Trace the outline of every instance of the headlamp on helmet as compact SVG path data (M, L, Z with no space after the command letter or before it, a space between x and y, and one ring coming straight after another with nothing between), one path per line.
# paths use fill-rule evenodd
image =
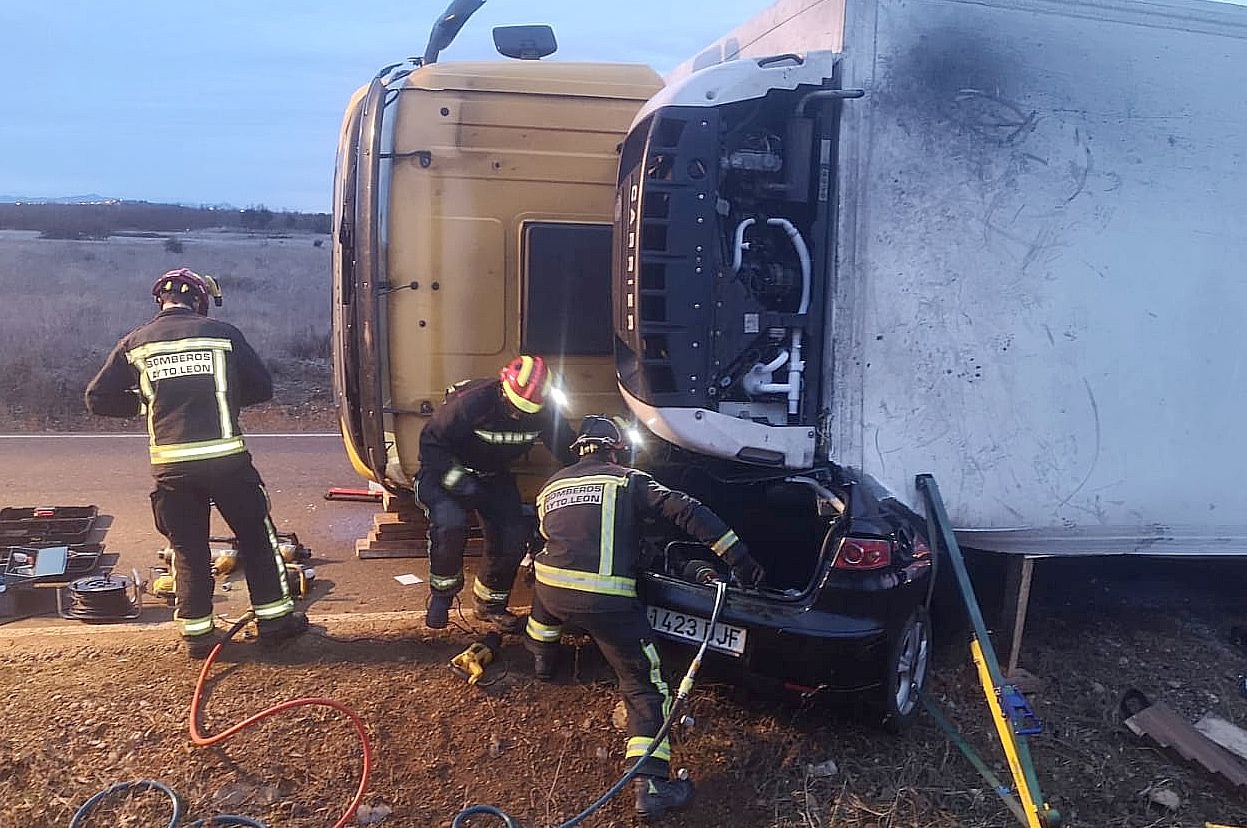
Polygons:
M573 449L580 457L599 450L620 452L629 450L631 446L625 435L626 429L617 419L601 415L587 415L583 420L577 437L572 444Z
M161 305L168 298L173 298L180 303L193 307L199 315L207 316L209 299L219 308L222 304L222 295L218 282L209 274L199 274L184 267L164 273L152 286L152 294L157 304Z

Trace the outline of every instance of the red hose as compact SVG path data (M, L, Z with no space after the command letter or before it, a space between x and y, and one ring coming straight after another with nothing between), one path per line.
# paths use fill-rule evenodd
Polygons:
M191 703L189 727L191 740L196 746L207 747L220 743L266 718L289 709L305 706L326 706L342 712L350 719L358 734L362 745L362 773L358 789L347 810L332 828L345 828L351 821L367 790L372 762L371 749L364 722L354 710L335 700L318 697L301 698L284 702L268 708L238 723L217 735L205 736L199 732L198 721L203 693L207 676L227 637L213 648L202 667L197 680Z

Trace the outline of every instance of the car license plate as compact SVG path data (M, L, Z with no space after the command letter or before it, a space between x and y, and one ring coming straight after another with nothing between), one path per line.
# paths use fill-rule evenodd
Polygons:
M648 606L647 612L650 625L655 632L674 639L700 644L704 637L709 623L708 619L690 615L656 606ZM708 648L740 657L744 652L747 633L747 629L716 622Z

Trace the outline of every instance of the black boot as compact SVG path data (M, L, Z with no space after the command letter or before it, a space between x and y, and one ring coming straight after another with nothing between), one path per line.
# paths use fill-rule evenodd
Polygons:
M276 619L257 621L258 639L260 644L270 647L277 647L284 646L300 636L309 629L309 623L306 615L300 612L293 612L289 614Z
M557 647L543 648L533 650L534 664L534 673L536 678L542 681L552 681L557 674L559 663L559 652Z
M474 617L502 633L517 634L523 630L523 618L512 613L506 608L505 604L485 602L478 599L475 603L474 612Z
M633 783L635 798L635 812L642 818L648 820L658 820L669 811L683 809L693 800L693 783L686 779L669 780L651 776L638 776Z
M199 635L182 637L182 645L188 657L193 660L204 660L221 639L220 635L215 629L207 633Z
M425 622L426 627L433 629L442 629L448 626L449 618L449 612L455 597L455 593L432 591L427 608Z

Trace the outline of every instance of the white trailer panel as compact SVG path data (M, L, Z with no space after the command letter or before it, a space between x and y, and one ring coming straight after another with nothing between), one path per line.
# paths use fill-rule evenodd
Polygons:
M867 90L864 99L845 103L839 162L839 235L825 383L831 459L866 470L914 505L913 474L934 472L965 542L1002 551L1050 553L1247 553L1247 491L1237 479L1247 454L1241 423L1247 388L1240 333L1247 311L1247 8L1207 2L1072 2L1040 0L850 0L844 27L842 85ZM811 3L794 0L794 25L747 25L726 40L764 43L766 52L827 48L810 21ZM831 21L840 20L844 3L813 3Z

